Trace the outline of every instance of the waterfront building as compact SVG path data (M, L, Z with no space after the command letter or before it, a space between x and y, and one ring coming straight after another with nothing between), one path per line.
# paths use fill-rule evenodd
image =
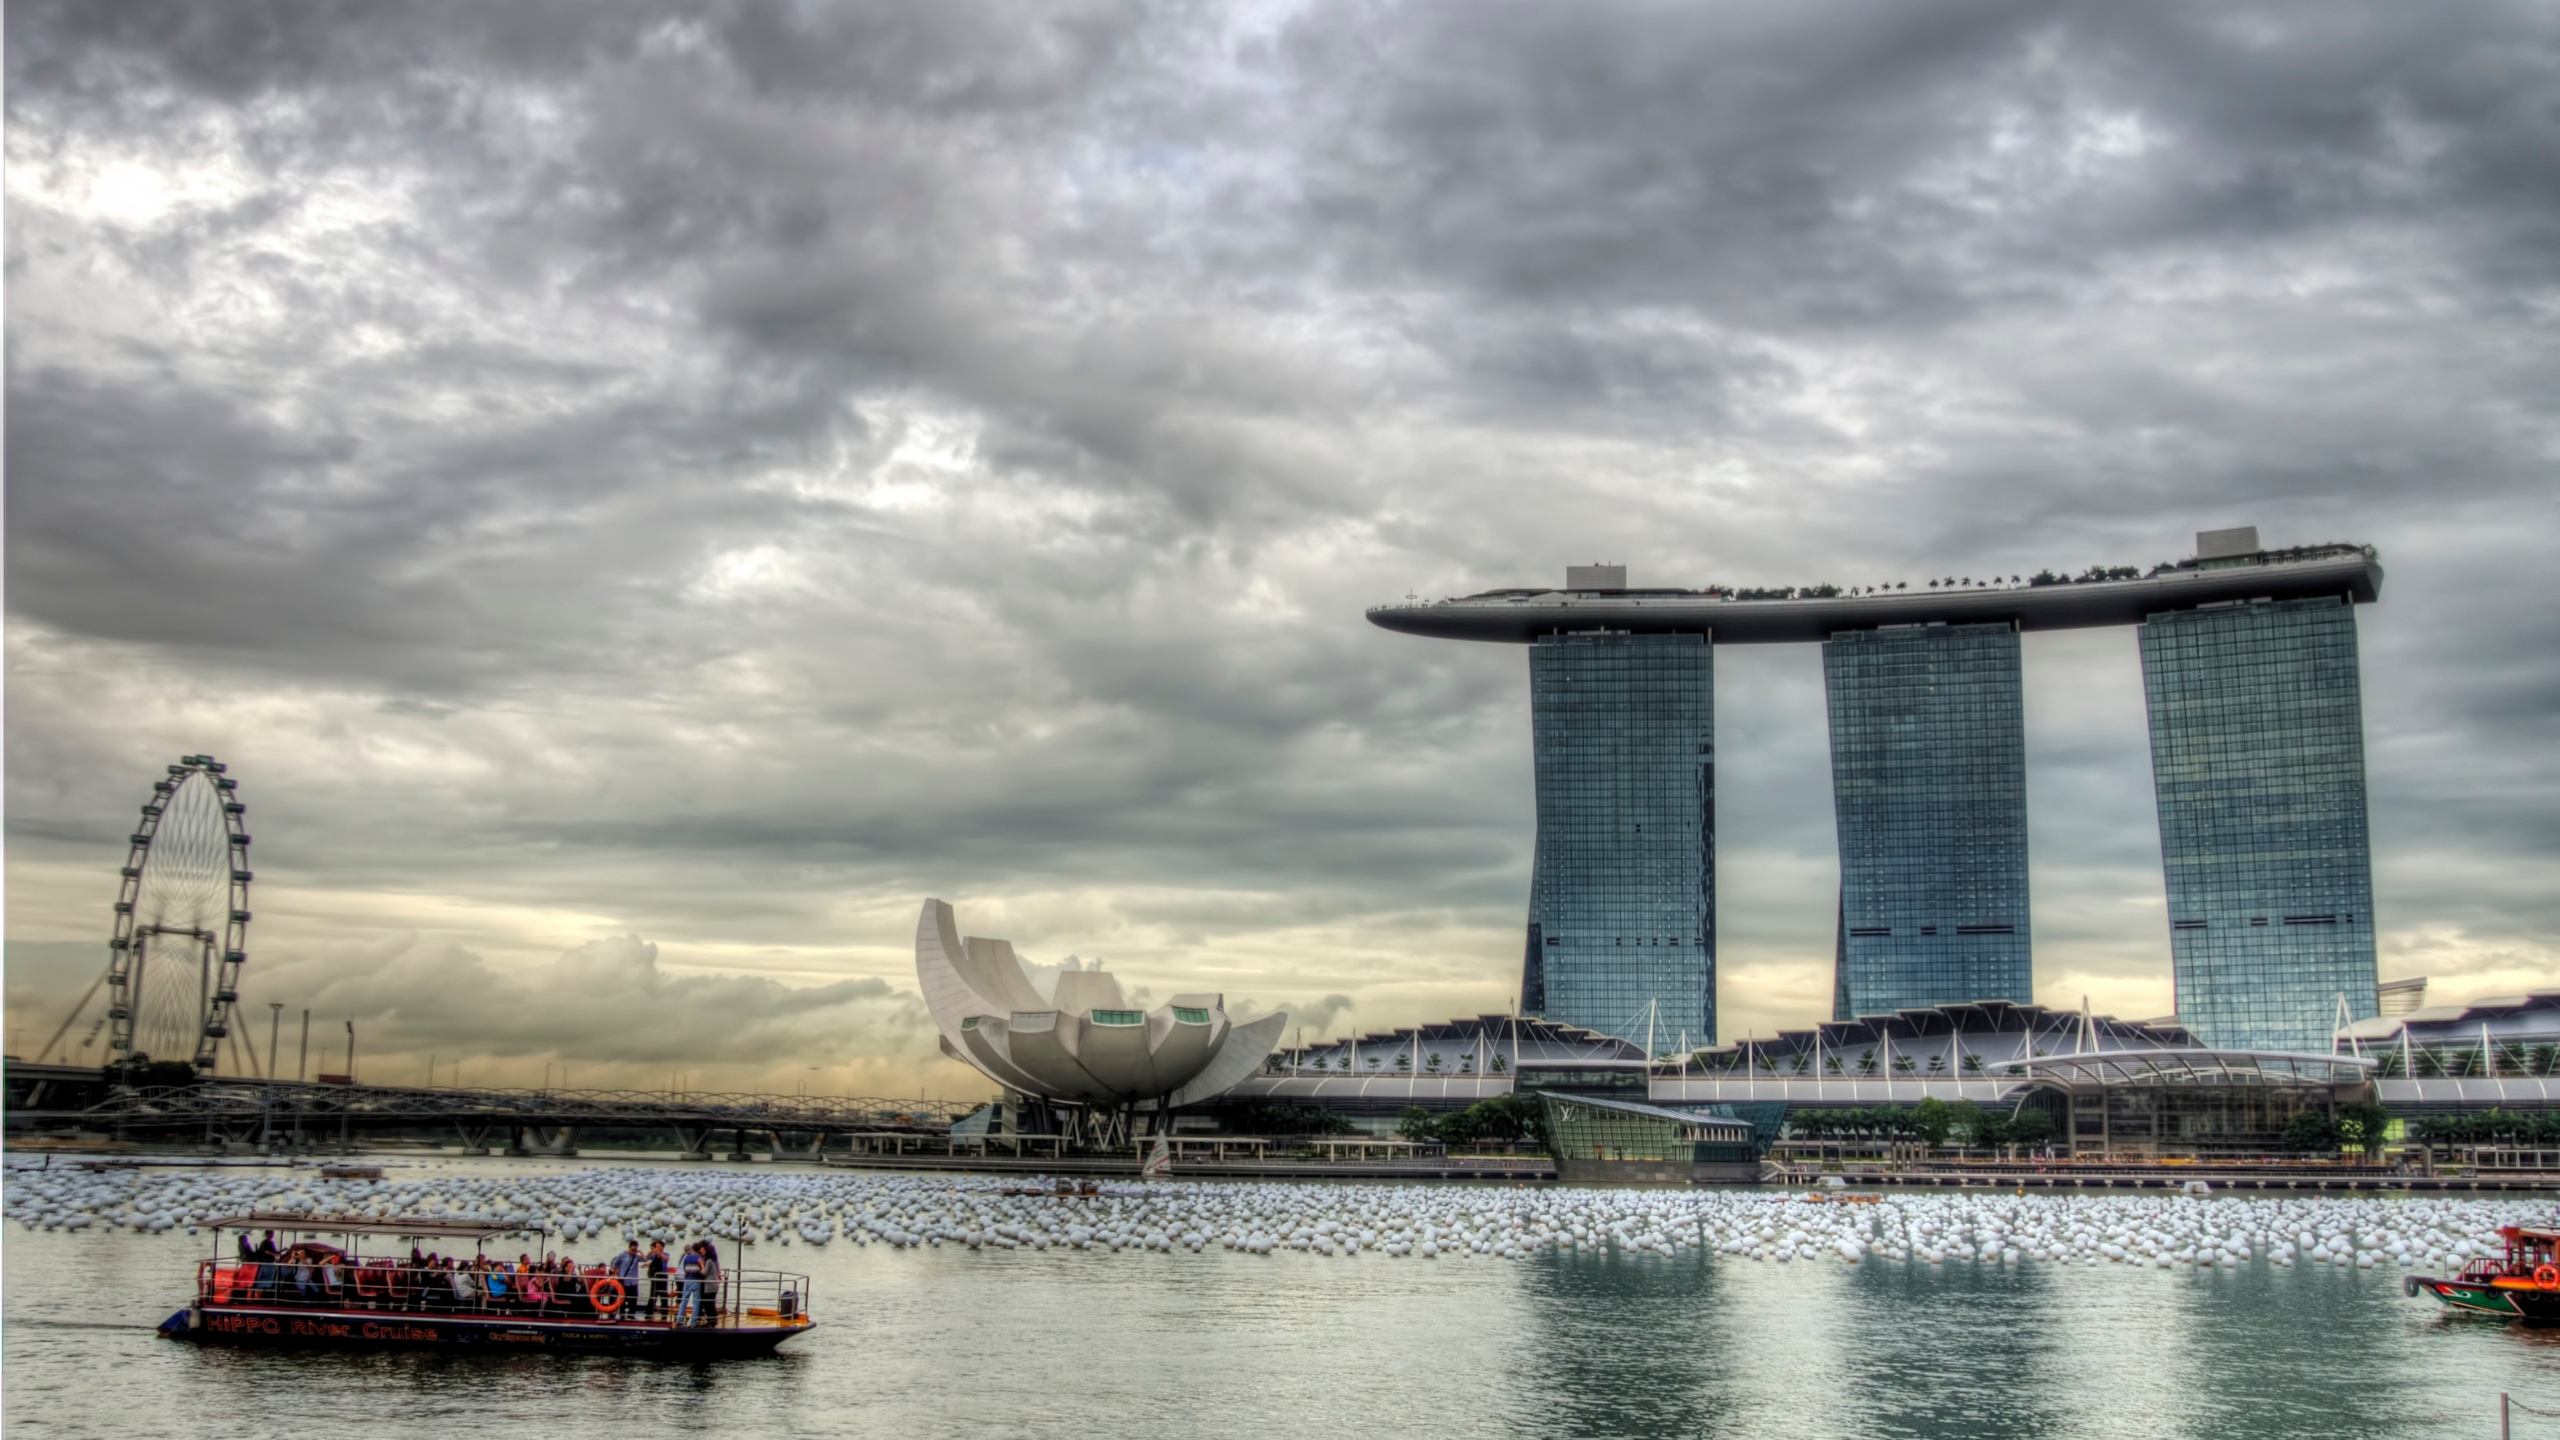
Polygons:
M1530 1012L1616 1036L1670 1045L1678 1035L1710 1038L1715 1034L1713 860L1713 652L1703 635L1576 634L1542 637L1530 647L1537 825L1523 1003Z
M937 1027L942 1052L1006 1088L1009 1104L1038 1112L1043 1101L1094 1116L1120 1116L1141 1103L1171 1108L1213 1099L1262 1067L1288 1021L1285 1012L1232 1024L1217 993L1176 994L1150 1012L1127 998L1117 976L1072 960L1045 966L1024 960L1007 940L961 935L952 906L929 898L922 904L915 944L918 985ZM1120 1133L1106 1120L1103 1133Z
M2560 1105L2560 989L2543 989L2360 1019L2340 1028L2333 1041L2334 1049L2376 1061L2378 1099L2399 1114L2490 1110L2546 1110Z
M2254 1155L2278 1152L2292 1115L2306 1107L2328 1113L2367 1096L2375 1062L2364 1056L2218 1048L2206 1045L2174 1019L2135 1021L2037 1006L1991 1002L1934 1006L1822 1023L1700 1053L1676 1067L1655 1067L1649 1102L1672 1107L1720 1106L1747 1117L1774 1110L1795 1131L1806 1112L1906 1107L1934 1098L2011 1115L2030 1106L2047 1112L2057 1154L2128 1157Z
M1675 1109L1636 1101L1546 1092L1539 1097L1559 1180L1568 1183L1756 1183L1761 1177L1760 1146L1755 1145L1754 1126L1728 1109Z
M1835 964L1835 1020L1949 1002L2032 999L2020 646L2014 625L1991 623L1841 631L1822 644L1842 890Z
M1387 1133L1410 1107L1452 1112L1495 1097L1553 1091L1643 1100L1648 1072L1647 1051L1636 1041L1547 1019L1497 1013L1351 1035L1331 1041L1283 1047L1268 1056L1259 1072L1236 1083L1220 1097L1220 1107L1269 1106L1322 1109L1374 1133Z
M2178 1014L2200 1036L2215 1045L2285 1049L2324 1049L2341 1003L2353 1020L2375 1015L2378 996L2356 630L2353 611L2339 596L2249 602L2152 614L2139 630L2168 904Z
M1690 1134L1683 1128L1711 1121L1747 1128L1753 1158L1809 1129L1808 1112L1876 1111L1938 1100L2010 1115L2029 1105L2048 1113L2056 1152L2084 1157L2273 1154L2296 1110L2336 1108L2371 1096L2378 1051L2297 1053L2210 1048L2172 1018L2137 1020L2002 1001L1918 1007L1792 1029L1651 1062L1637 1043L1552 1021L1488 1014L1277 1050L1256 1073L1175 1122L1259 1134L1275 1109L1322 1110L1371 1135L1388 1135L1414 1106L1440 1115L1508 1095L1539 1102L1565 1179L1751 1179L1739 1170L1675 1174L1681 1165L1740 1165L1741 1152L1685 1148L1743 1143L1732 1133ZM2531 1007L2532 1022L2493 1015L2493 1026L2553 1025L2560 991L2526 1000L2483 1003ZM2517 1105L2539 1084L2501 1071ZM2401 1109L2386 1078L2381 1099Z
M1530 652L1539 821L1521 979L1525 1009L1623 1037L1714 1042L1713 653L1718 644L1824 644L1842 873L1835 945L1835 1015L2032 993L2018 634L2032 630L2141 626L2172 911L2175 930L2179 1003L2214 1042L2322 1050L2340 996L2354 1017L2373 1014L2372 923L2351 606L2377 601L2383 572L2371 547L2333 544L2270 550L2247 528L2199 534L2196 556L2150 569L2095 569L2081 576L1765 590L1631 588L1623 566L1572 566L1562 588L1517 588L1371 609L1371 623L1404 634L1524 645ZM2291 933L2217 935L2216 906L2239 930ZM1937 690L1920 676L1933 665L1948 678ZM1677 745L1695 741L1695 771Z

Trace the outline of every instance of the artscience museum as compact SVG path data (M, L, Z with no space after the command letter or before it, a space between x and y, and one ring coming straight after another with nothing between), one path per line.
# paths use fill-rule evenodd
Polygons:
M1046 966L1021 959L1008 940L961 936L951 905L929 898L922 908L916 939L917 973L945 1054L976 1069L1025 1103L1042 1102L1078 1111L1098 1129L1114 1129L1141 1105L1163 1112L1213 1098L1258 1072L1288 1023L1286 1013L1275 1013L1240 1026L1230 1022L1219 993L1182 993L1150 1011L1132 1006L1116 975L1072 961Z

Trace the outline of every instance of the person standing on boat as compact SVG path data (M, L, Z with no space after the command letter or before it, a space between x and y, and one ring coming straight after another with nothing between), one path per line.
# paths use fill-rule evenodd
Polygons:
M701 1301L702 1283L702 1258L697 1244L686 1247L677 1265L680 1289L675 1323L679 1326L689 1326L696 1323Z
M257 1269L253 1293L266 1297L272 1297L279 1291L278 1260L279 1253L274 1230L264 1231L262 1240L252 1253Z
M608 1272L622 1287L626 1303L636 1310L640 1309L643 1293L641 1282L646 1266L638 1240L628 1241L626 1250L613 1255L607 1265Z
M665 1311L670 1263L663 1240L652 1240L645 1264L647 1280L646 1311L651 1318L663 1317Z
M720 1317L720 1303L722 1272L716 1241L706 1239L700 1243L704 1287L703 1324L717 1325Z

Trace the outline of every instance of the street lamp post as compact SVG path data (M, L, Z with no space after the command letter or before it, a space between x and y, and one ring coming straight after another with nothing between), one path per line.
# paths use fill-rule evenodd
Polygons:
M280 1020L284 1002L268 1002L271 1010L271 1024L270 1045L267 1055L267 1073L261 1106L261 1150L273 1150L273 1110L276 1099L276 1085L280 1070Z

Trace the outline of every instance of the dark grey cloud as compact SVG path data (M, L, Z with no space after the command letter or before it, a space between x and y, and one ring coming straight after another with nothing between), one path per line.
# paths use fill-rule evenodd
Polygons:
M514 0L441 6L17 4L7 11L9 825L12 947L85 944L133 794L170 755L209 749L236 761L261 833L260 1001L325 994L425 1054L483 1023L384 984L441 965L548 1009L581 946L660 947L632 994L698 995L750 1031L787 990L829 1018L749 1048L865 1055L939 1084L896 1000L915 901L939 893L1037 953L1101 952L1160 990L1199 984L1365 1026L1499 1005L1513 986L1530 810L1522 657L1385 636L1357 618L1367 603L1539 579L1569 560L1625 559L1650 581L1840 582L2165 559L2209 524L2381 544L2392 580L2363 626L2388 964L2508 985L2559 968L2550 886L2560 641L2538 572L2549 545L2560 28L2546 7L2052 4L1036 6L729 3L691 7ZM2089 635L2030 647L2040 973L2127 1009L2166 1008L2165 946L2130 639ZM1818 671L1807 653L1720 658L1728 1013L1764 1028L1821 1004L1833 875ZM51 962L11 968L12 1027L77 989ZM741 1057L652 1038L633 1064ZM486 1052L533 1056L541 1037L491 1031Z

